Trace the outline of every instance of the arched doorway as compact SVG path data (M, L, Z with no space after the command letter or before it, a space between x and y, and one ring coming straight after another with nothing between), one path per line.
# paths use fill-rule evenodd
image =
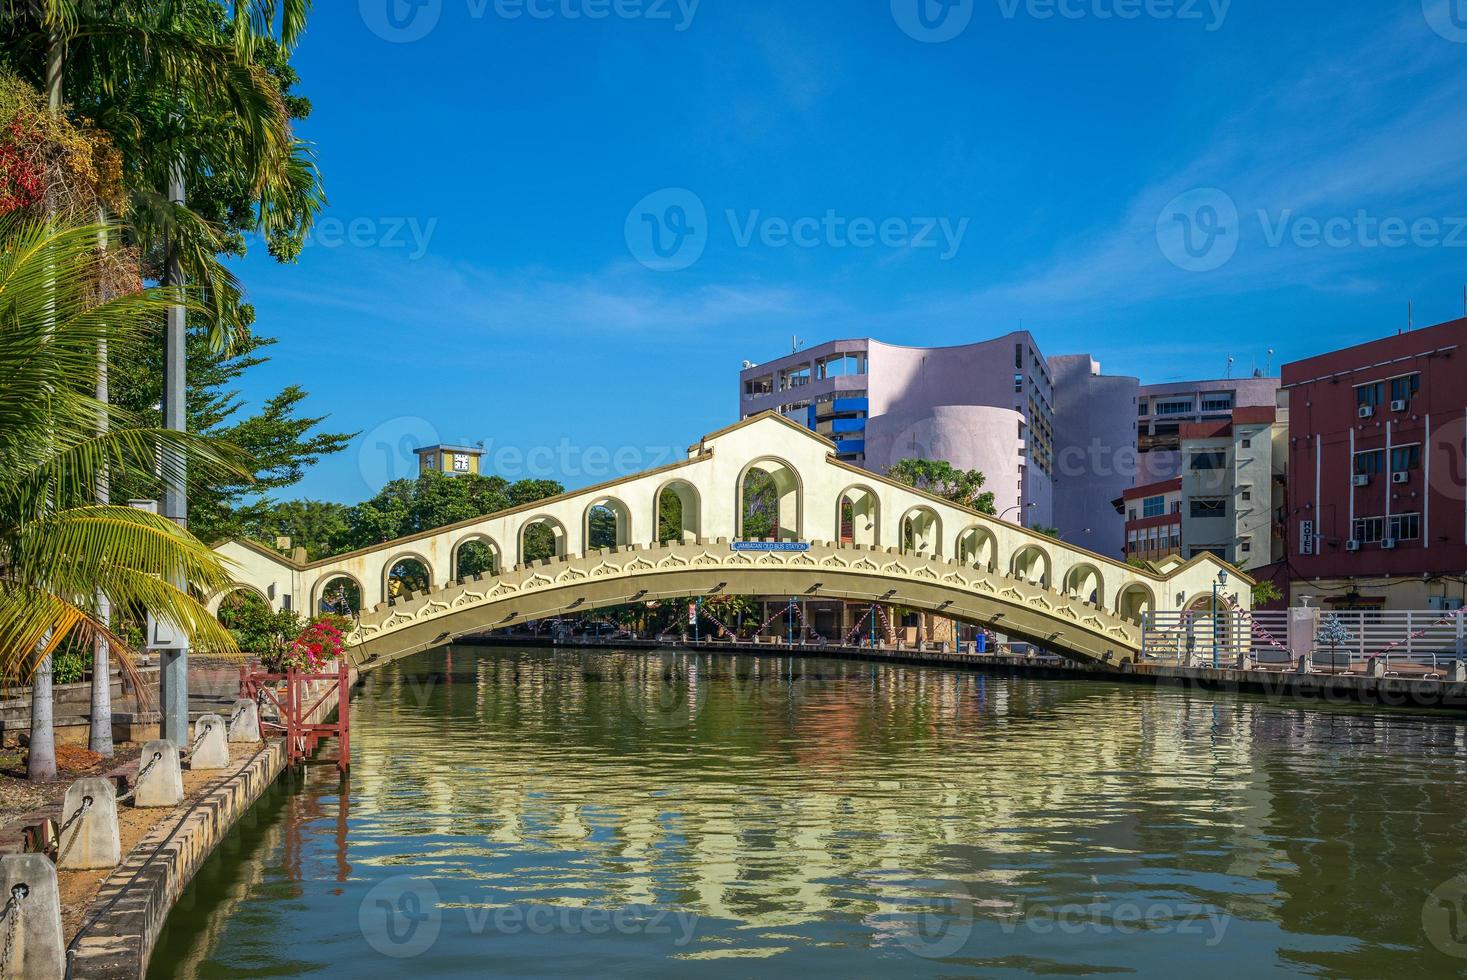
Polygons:
M546 516L532 519L522 526L519 536L519 564L524 565L539 561L566 557L567 536L564 527L556 519Z
M413 594L421 594L430 591L433 585L430 566L426 560L416 555L405 555L388 562L385 567L383 587L385 597L390 601L406 598Z
M362 606L362 591L360 583L353 577L343 574L336 574L322 581L317 588L314 608L318 614L336 615L351 618L360 613Z
M654 506L655 512L653 517L657 542L691 543L701 537L701 501L696 488L684 480L674 480L663 485L658 492Z
M1064 591L1070 596L1098 607L1104 607L1104 581L1100 570L1092 564L1083 563L1073 566L1066 575Z
M863 547L880 546L880 500L872 489L863 485L855 485L846 489L838 496L836 522L839 543Z
M801 481L792 466L780 460L771 458L753 462L740 474L737 490L738 511L737 518L738 537L743 540L773 539L783 541L800 541L803 536L803 506Z
M1116 613L1119 618L1139 624L1143 618L1154 610L1155 606L1154 594L1148 586L1138 583L1131 583L1122 588L1117 596Z
M475 576L494 576L500 574L502 567L502 555L497 543L487 536L473 535L462 540L455 548L453 554L453 578L457 581L464 581Z
M934 510L925 506L919 506L911 509L904 515L901 524L901 548L904 553L940 557L942 531L940 518Z
M978 526L971 526L957 536L955 553L959 561L967 565L991 572L996 567L997 543L995 536L985 528Z
M1049 586L1051 573L1049 556L1043 549L1035 545L1021 547L1015 554L1011 566L1013 576L1020 580L1045 587Z
M631 542L631 515L627 507L619 499L608 497L594 501L586 510L584 520L584 538L587 550L624 547Z

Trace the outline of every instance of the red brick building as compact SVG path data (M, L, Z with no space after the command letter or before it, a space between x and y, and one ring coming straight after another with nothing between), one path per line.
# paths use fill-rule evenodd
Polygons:
M1293 596L1318 595L1326 605L1401 608L1455 607L1463 599L1467 562L1467 353L1467 318L1286 364L1281 374L1289 405L1287 525L1287 563Z

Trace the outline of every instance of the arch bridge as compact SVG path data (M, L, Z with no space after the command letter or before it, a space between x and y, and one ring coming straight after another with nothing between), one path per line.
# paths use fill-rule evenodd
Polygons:
M831 441L771 412L702 437L679 462L626 478L328 559L301 563L251 541L227 541L216 548L235 564L238 587L266 597L273 607L316 611L338 596L351 595L361 617L348 642L378 663L473 633L578 611L664 598L729 594L811 597L894 604L989 627L1085 662L1134 660L1141 646L1141 619L1145 613L1186 610L1209 598L1219 570L1229 571L1237 608L1250 609L1249 578L1210 554L1141 569L969 509L837 460Z

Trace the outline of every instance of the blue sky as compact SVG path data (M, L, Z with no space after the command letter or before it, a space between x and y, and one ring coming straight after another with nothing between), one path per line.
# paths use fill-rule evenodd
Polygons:
M1467 255L1467 0L1292 0L805 0L335 0L318 3L296 61L315 111L301 133L315 143L331 203L319 234L296 266L277 266L259 249L239 265L265 333L281 341L243 392L254 399L299 381L334 428L364 431L353 450L316 467L295 495L354 502L404 470L413 440L485 441L505 476L548 476L574 486L654 464L735 416L738 365L787 353L792 335L812 342L868 334L896 344L956 344L1028 327L1048 354L1092 352L1107 370L1157 382L1223 374L1230 355L1241 372L1273 364L1384 335L1404 326L1410 300L1419 326L1462 315Z

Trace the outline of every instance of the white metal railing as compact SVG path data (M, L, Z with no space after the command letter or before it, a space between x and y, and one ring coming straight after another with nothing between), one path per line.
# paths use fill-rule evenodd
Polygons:
M1380 661L1387 672L1427 673L1444 671L1454 661L1467 659L1467 610L1322 611L1312 647L1314 669L1326 672L1364 672L1372 661ZM1206 611L1149 613L1143 624L1142 659L1158 664L1237 667L1243 654L1257 667L1290 666L1291 660L1288 650L1288 613L1284 611L1256 611L1224 609L1219 618Z

